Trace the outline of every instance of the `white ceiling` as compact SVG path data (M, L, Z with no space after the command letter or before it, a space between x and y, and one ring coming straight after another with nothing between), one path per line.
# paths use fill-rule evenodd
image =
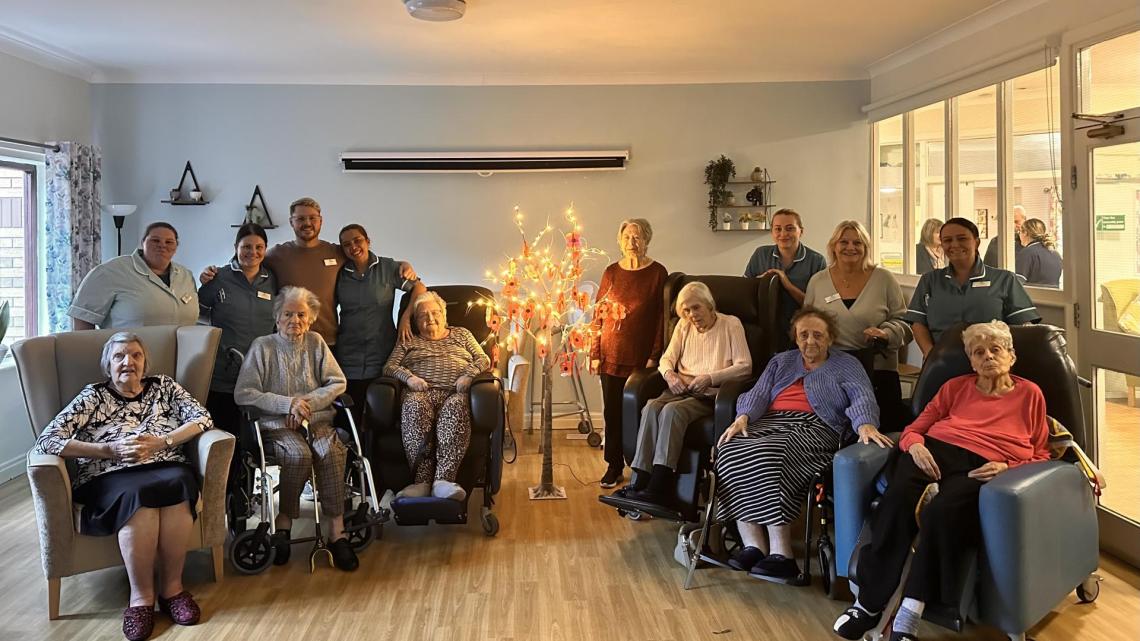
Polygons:
M0 0L0 50L98 82L344 83L351 84L634 84L856 79L868 77L868 66L894 54L944 37L950 27L991 6L1004 4L996 0L585 0L468 0L467 17L452 23L427 23L410 18L399 0L207 0L176 2L148 0ZM1007 0L1006 4L1025 4L1028 0Z

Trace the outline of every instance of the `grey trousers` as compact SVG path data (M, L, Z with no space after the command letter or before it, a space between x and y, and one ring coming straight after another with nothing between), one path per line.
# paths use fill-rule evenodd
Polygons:
M644 408L638 434L636 452L630 467L644 471L652 471L653 465L664 465L676 470L686 429L694 421L703 417L712 415L714 411L714 397L697 398L679 395L667 391L660 396L649 401Z

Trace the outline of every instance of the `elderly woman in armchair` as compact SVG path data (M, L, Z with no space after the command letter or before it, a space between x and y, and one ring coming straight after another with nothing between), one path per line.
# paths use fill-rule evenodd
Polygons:
M919 531L915 507L928 500L921 512L922 531L903 590L903 600L893 624L892 641L914 641L918 623L929 600L942 601L942 585L954 583L956 561L962 550L980 543L979 493L983 485L1009 468L1050 458L1045 398L1037 384L1009 373L1016 358L1008 325L1000 321L970 325L963 333L963 342L974 372L948 380L900 439L899 448L902 452L885 494L871 519L871 543L860 553L856 581L860 588L859 599L836 620L833 630L843 638L858 639L877 624L898 584L915 536Z
M290 558L290 530L293 519L300 516L300 496L306 481L313 472L322 514L329 516L329 547L335 566L346 572L358 568L358 559L344 532L345 476L347 449L337 436L332 424L336 413L332 403L346 390L346 379L321 335L308 330L320 312L320 302L314 293L302 287L283 287L273 305L277 333L255 339L245 357L235 385L235 401L240 405L254 406L263 413L260 424L263 439L281 468L279 490L280 510L276 517L275 555L273 564L284 565Z
M407 388L401 401L401 428L406 457L414 475L413 483L399 492L402 497L433 497L463 501L467 493L455 480L471 439L471 415L468 392L474 377L490 368L490 360L470 331L461 327L448 326L446 322L446 304L436 292L426 292L414 300L414 323L417 333L412 339L397 343L384 368L384 375L399 379Z
M874 442L885 448L892 442L878 431L879 412L869 378L858 358L831 348L837 334L835 317L817 308L803 307L792 317L792 336L798 348L773 356L754 388L737 399L737 417L719 440L716 461L719 519L736 521L743 545L728 562L731 567L769 580L784 581L800 573L791 548L791 522L798 516L807 488L816 473L828 466L846 436L854 431L862 443Z
M712 293L704 283L693 281L684 286L678 294L675 307L679 320L658 366L668 387L664 393L648 402L643 410L632 467L636 473L631 483L618 491L617 495L667 507L673 506L670 493L676 482L676 472L686 430L692 422L713 413L716 394L724 383L747 378L751 372L752 362L742 323L735 316L718 313Z
M136 334L121 331L111 336L103 347L100 364L108 380L88 385L43 431L32 452L77 459L78 474L73 480L75 502L82 505L79 528L86 536L117 536L130 581L130 602L123 614L123 634L131 641L147 639L153 631L156 595L159 609L179 625L195 625L202 613L190 593L183 589L182 572L199 492L198 480L180 446L214 426L206 409L173 379L164 375L147 376L147 349ZM156 590L156 570L160 580Z

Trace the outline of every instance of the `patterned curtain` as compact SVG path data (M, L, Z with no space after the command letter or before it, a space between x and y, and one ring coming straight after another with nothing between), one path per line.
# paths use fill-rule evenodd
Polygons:
M51 333L70 330L71 322L67 312L74 294L85 275L101 261L101 202L100 198L101 154L97 147L68 142L60 142L58 151L48 150L46 154L46 214L43 225L46 253L45 257L46 275L45 289L49 329Z

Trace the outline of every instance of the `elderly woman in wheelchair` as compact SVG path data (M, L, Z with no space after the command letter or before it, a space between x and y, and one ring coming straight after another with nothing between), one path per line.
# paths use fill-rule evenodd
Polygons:
M89 385L44 429L32 452L77 459L78 469L72 496L83 507L78 527L82 533L93 536L117 536L130 581L130 605L123 612L123 631L126 638L135 641L148 638L154 629L153 613L156 595L160 610L181 626L197 624L201 611L189 592L183 589L182 572L199 494L199 482L180 446L214 426L208 413L185 389L166 375L147 376L147 351L140 338L131 332L119 332L110 337L102 350L101 367L109 380ZM156 570L161 575L157 591L155 581Z
M384 375L397 379L407 387L401 402L401 433L406 457L414 476L413 483L398 493L400 497L433 497L463 502L467 492L455 481L471 438L471 410L467 395L474 377L490 368L490 360L470 331L464 328L447 325L445 302L436 292L425 292L413 302L414 323L417 333L412 339L397 343L384 368Z
M965 350L975 373L950 379L903 434L899 444L900 455L883 499L870 519L871 543L860 551L855 580L860 589L858 600L838 617L833 630L843 638L858 639L878 624L899 583L916 534L919 538L902 591L903 600L893 623L891 641L913 641L927 601L941 602L955 588L957 560L965 550L980 544L979 494L983 485L1012 467L1050 459L1045 398L1037 384L1009 373L1016 358L1009 327L1000 321L972 325L962 333ZM921 505L921 518L915 515Z
M345 489L347 450L333 426L334 402L346 389L346 380L331 351L319 334L308 330L320 311L320 302L312 292L300 287L285 287L278 293L274 311L277 333L254 340L245 358L235 386L235 400L240 405L252 406L261 412L259 423L261 438L281 469L279 488L280 511L275 518L274 564L284 565L290 558L290 530L293 520L300 515L300 497L306 481L313 472L321 513L329 517L329 551L336 567L344 571L354 571L359 565L355 550L344 533Z
M807 489L815 475L829 466L845 437L854 431L861 442L889 446L893 443L878 431L879 413L867 371L856 357L831 348L837 333L834 319L828 312L805 306L792 317L792 335L798 348L776 355L768 364L755 387L737 401L738 416L718 441L716 459L718 520L736 522L743 544L728 562L733 569L750 572L754 577L789 583L800 573L791 548L791 523L795 520Z

